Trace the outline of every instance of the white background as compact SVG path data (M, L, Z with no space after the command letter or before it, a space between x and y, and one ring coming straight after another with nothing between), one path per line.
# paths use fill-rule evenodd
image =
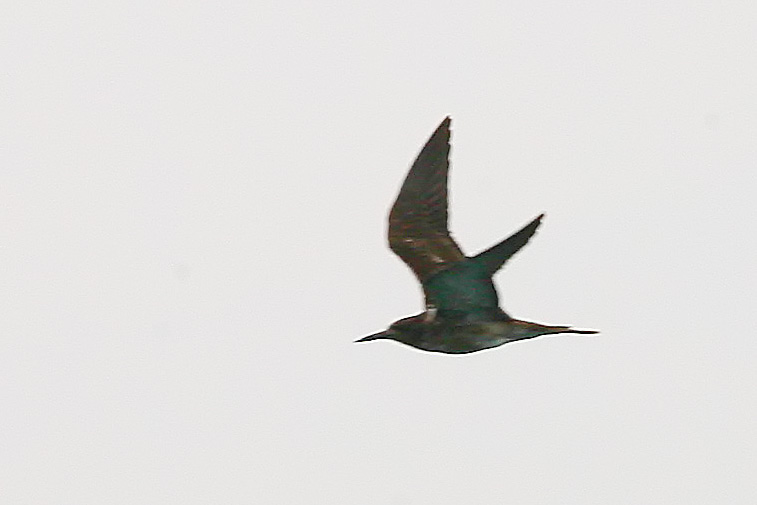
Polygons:
M608 504L757 504L755 277L755 194L757 187L757 9L752 2L527 1L497 2L83 2L15 2L4 7L0 27L0 498L2 504ZM602 330L601 335L546 337L461 357L424 353L392 342L351 343L421 309L420 291L409 271L385 246L386 214L414 156L446 114L452 115L451 228L466 252L473 255L546 211L545 222L532 242L496 276L504 308L518 318Z

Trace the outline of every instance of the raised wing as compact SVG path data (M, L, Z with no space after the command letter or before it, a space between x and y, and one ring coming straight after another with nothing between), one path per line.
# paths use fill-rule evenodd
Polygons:
M491 276L499 270L505 262L523 247L530 239L534 234L540 225L544 214L541 214L527 225L507 238L495 245L473 257L472 261L477 263L485 269L486 274Z
M448 195L447 186L449 163L450 118L446 117L426 143L413 164L405 180L389 216L389 231L388 236L390 248L410 267L421 282L464 259L464 254L450 235L448 229Z

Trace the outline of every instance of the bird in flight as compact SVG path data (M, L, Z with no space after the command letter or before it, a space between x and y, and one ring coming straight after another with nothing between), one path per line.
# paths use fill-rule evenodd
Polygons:
M410 169L389 216L388 242L390 247L412 270L422 286L425 298L425 312L401 319L391 324L388 329L356 340L362 342L384 339L394 340L427 351L454 354L465 354L499 346L506 343L551 334L565 333L594 334L598 331L574 329L568 326L552 326L515 319L500 308L498 297L492 278L505 262L525 245L540 225L543 214L509 237L475 256L466 257L448 231L448 181L451 118L446 117L430 137Z

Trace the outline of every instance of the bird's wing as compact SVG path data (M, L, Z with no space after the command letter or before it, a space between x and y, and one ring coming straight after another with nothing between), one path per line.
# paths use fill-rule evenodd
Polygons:
M413 271L421 282L465 258L463 253L448 231L448 197L447 184L449 164L450 117L447 117L431 136L413 164L406 178L390 213L388 238L390 247Z
M473 257L472 261L477 263L485 269L486 274L491 276L499 270L505 262L523 247L530 239L539 227L544 214L541 214L527 225L499 243Z

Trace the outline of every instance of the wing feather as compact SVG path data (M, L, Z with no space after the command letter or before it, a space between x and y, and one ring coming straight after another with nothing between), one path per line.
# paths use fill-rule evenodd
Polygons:
M390 213L388 238L390 247L412 270L421 282L466 258L460 248L451 236L448 229L448 187L450 124L451 120L448 116L430 137L413 164L406 178Z

